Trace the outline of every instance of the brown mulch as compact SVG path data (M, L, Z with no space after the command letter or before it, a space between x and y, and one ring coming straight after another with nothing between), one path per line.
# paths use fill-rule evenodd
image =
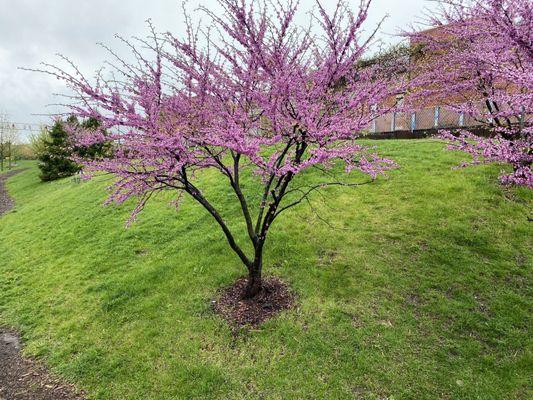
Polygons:
M4 182L9 178L25 170L26 169L18 169L16 170L12 170L5 173L0 173L0 215L6 213L12 209L14 205L14 203L12 199L7 192Z
M85 398L81 392L76 390L74 386L66 384L50 374L47 370L33 359L22 356L20 352L21 348L21 342L18 335L12 331L0 328L0 400L80 400Z
M247 279L243 277L238 279L234 284L222 292L219 298L213 301L213 309L220 315L230 323L239 326L257 326L284 310L289 309L295 304L295 296L290 291L287 285L277 277L271 277L263 278L263 288L261 292L252 299L246 299L244 295L246 289Z

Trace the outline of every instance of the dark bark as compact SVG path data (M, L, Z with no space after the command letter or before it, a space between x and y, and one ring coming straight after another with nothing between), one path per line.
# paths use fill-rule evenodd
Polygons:
M264 241L257 241L255 247L254 256L254 260L248 269L249 273L248 280L245 296L247 298L252 298L259 294L263 290L262 281L262 269L263 249Z
M249 274L248 281L245 294L245 298L250 299L256 296L261 292L263 288L262 283L261 268L255 265L249 269Z
M225 165L220 157L206 148L208 152L218 165L221 172L228 177L232 188L237 196L246 224L248 235L254 249L254 258L248 258L244 251L237 243L231 231L218 211L201 192L198 188L189 181L186 168L183 167L177 180L181 185L177 186L168 181L168 177L162 177L158 182L175 189L184 190L203 206L214 218L222 229L231 248L239 257L248 270L248 282L244 297L253 298L263 291L262 275L263 255L263 249L269 229L274 220L285 208L277 212L284 197L287 193L287 189L294 176L294 172L288 172L279 177L272 173L264 189L263 197L260 204L257 220L254 228L250 211L246 199L241 189L239 176L240 160L241 155L231 153L233 160L233 170ZM293 162L296 165L300 164L307 148L305 140L306 132L300 131L301 142L291 138L276 161L276 167L280 167L292 147L296 147ZM293 135L299 130L298 126L293 126Z
M244 264L250 268L251 262L246 256L242 249L239 247L234 238L233 235L220 214L218 212L201 193L198 188L197 188L188 181L184 173L182 179L184 186L185 184L184 190L188 193L200 203L215 219L222 229L231 248L239 257Z
M273 178L267 183L266 194L269 190L272 197L272 201L266 213L263 218L263 208L260 212L257 227L256 238L253 242L254 246L254 260L249 268L249 281L245 297L252 298L262 291L262 268L263 248L270 227L277 215L278 208L286 193L288 187L294 176L293 172L289 172L279 178L274 188L271 191L271 186L274 180ZM299 165L307 147L306 142L296 143L295 163ZM280 157L285 157L286 150ZM261 217L263 219L261 224Z

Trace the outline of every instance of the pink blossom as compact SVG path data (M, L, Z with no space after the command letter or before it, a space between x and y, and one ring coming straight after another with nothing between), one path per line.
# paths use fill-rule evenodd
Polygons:
M492 138L480 138L463 130L457 137L446 131L442 136L451 143L450 148L467 152L474 157L474 163L487 162L497 162L511 165L513 172L501 175L502 183L532 187L531 165L533 150L533 130L532 126L533 106L533 3L529 0L441 0L441 11L428 21L438 29L408 34L413 44L419 44L421 52L412 65L412 90L407 99L413 110L427 103L442 105L469 116L491 132Z

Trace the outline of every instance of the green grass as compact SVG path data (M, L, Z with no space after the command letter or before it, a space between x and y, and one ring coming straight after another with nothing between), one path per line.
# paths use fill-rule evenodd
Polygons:
M102 207L107 183L102 177L81 183L69 178L44 185L38 181L35 167L8 180L8 188L17 201L14 211L0 219L0 324L14 326L22 332L28 354L39 356L56 372L82 387L95 399L526 399L532 396L531 286L532 258L531 191L502 189L497 183L499 165L452 170L464 156L444 151L442 144L431 141L376 141L381 153L394 158L402 167L373 184L355 188L329 188L324 199L315 195L312 207L333 226L329 226L304 204L281 217L272 228L265 261L266 273L283 277L298 295L298 307L253 330L234 331L209 309L210 299L245 271L231 252L218 228L202 208L186 198L178 214L169 203L170 192L151 203L130 230L123 227L132 205ZM243 230L238 211L222 179L207 173L202 179L209 195L227 208L226 219L235 221L232 228Z

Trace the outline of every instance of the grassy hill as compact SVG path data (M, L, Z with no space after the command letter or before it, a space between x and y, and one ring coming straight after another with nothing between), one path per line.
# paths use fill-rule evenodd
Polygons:
M219 229L202 208L186 198L177 214L170 202L171 193L156 198L129 230L123 227L133 205L102 207L109 177L99 177L90 183L67 179L46 184L38 182L36 166L8 180L8 189L16 200L15 211L0 218L0 324L14 326L23 334L27 353L38 356L59 373L99 399L531 399L532 348L531 323L532 222L526 222L533 203L532 191L503 189L495 183L501 166L486 166L453 171L463 155L444 151L442 144L431 141L388 141L376 143L381 153L394 158L402 167L373 184L355 188L331 188L313 201L314 211L304 205L285 214L273 225L265 259L265 273L281 276L298 294L298 307L253 330L235 331L211 311L210 301L221 287L230 284L245 271L228 248ZM222 205L234 202L220 179L212 173L202 177L209 195ZM225 215L244 234L237 207L230 205Z

